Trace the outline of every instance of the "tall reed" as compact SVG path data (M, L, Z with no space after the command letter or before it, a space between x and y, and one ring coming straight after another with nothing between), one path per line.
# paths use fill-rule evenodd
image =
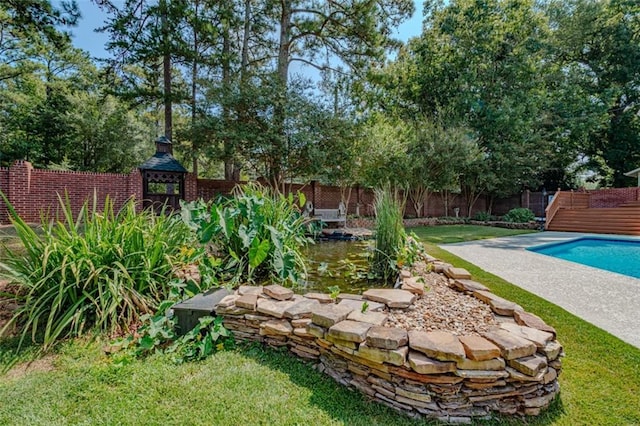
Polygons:
M61 220L54 222L42 217L42 235L38 234L16 214L15 210L9 205L12 222L25 250L8 250L8 257L0 265L0 270L4 276L20 287L19 307L8 326L16 324L23 329L21 343L29 334L34 341L42 341L45 349L61 338L80 335L93 328L103 331L112 331L126 327L144 314L154 311L159 302L167 298L170 288L169 283L174 265L181 257L189 243L190 232L178 218L146 212L137 213L133 199L128 201L120 211L115 212L113 200L106 198L103 211L98 211L95 196L91 207L86 202L74 219L69 200L59 197Z
M404 202L401 200L396 190L392 192L389 186L374 190L375 200L376 228L375 226L375 249L372 264L372 268L374 273L382 278L385 282L390 283L395 279L398 270L397 263L397 256L405 245L406 235L403 223Z

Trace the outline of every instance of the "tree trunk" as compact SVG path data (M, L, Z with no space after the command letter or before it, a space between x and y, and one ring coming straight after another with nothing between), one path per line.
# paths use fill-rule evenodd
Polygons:
M167 0L160 0L161 13L163 54L163 71L164 93L164 135L171 141L172 139L172 92L171 69L170 38L168 24Z
M281 165L281 160L287 156L286 147L286 138L284 127L286 110L285 106L288 81L288 72L290 57L290 28L292 15L291 4L291 0L281 0L281 11L278 56L276 73L277 83L277 96L274 109L274 123L276 130L276 135L273 142L274 146L272 150L270 163L269 178L274 188L279 189L281 183L283 179L283 171Z
M191 90L191 132L192 154L192 172L197 178L198 174L198 154L199 148L196 142L196 135L195 128L197 116L196 111L197 83L197 79L199 55L199 44L197 26L194 22L193 31L194 42L193 45L193 55ZM199 4L199 0L194 0L194 7L195 19L198 20Z
M229 23L225 18L222 22L223 29L222 36L223 47L222 45L222 58L221 62L222 72L222 88L223 92L222 113L223 128L228 129L230 125L230 110L228 98L230 92L231 74L230 54L231 54L230 32ZM235 166L234 161L234 147L232 142L227 136L223 141L225 180L234 180L234 170Z

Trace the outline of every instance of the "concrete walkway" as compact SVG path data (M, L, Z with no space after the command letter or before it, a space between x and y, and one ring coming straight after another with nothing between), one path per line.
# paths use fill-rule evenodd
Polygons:
M558 232L543 232L538 233L444 245L440 247L475 265L555 304L633 345L640 348L640 279L630 277L528 251L525 248L542 244L578 238L589 234Z

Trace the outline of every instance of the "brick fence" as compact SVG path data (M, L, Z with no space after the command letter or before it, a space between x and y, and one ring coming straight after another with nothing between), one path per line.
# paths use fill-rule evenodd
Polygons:
M103 207L107 194L113 201L116 209L120 208L129 198L142 199L142 176L137 168L128 174L121 174L57 171L34 169L30 163L25 161L18 161L8 168L0 168L0 188L22 218L29 222L39 222L42 213L55 217L59 211L58 197L68 195L73 212L77 213L84 202L93 199L95 193L99 208ZM426 200L421 217L455 216L454 208L459 208L459 216L464 217L471 216L479 211L487 211L489 203L486 197L480 197L475 204L470 215L466 210L466 201L463 195L457 194L449 194L446 212L444 198L436 192ZM329 209L338 207L342 193L340 187L323 185L315 181L305 184L291 184L286 187L287 192L302 192L309 201L317 208ZM208 200L219 194L229 194L238 183L221 180L199 179L189 172L185 178L185 199L189 201L201 198ZM507 199L493 200L492 214L501 215L516 207L527 207L532 209L537 216L543 216L545 203L541 193L527 191ZM348 215L373 216L374 195L372 189L356 186L345 192L348 197ZM0 224L8 223L8 213L5 204L0 202ZM412 203L407 199L405 214L408 218L417 216Z

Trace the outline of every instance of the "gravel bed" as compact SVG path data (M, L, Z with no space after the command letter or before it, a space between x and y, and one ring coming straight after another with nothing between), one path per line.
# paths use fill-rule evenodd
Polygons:
M406 330L433 331L447 331L459 336L465 335L480 334L486 331L491 327L497 325L497 321L488 305L472 296L467 295L449 287L449 282L447 278L437 273L421 271L420 276L424 277L425 287L425 294L415 302L410 309L391 309L385 325L387 327L401 328Z

